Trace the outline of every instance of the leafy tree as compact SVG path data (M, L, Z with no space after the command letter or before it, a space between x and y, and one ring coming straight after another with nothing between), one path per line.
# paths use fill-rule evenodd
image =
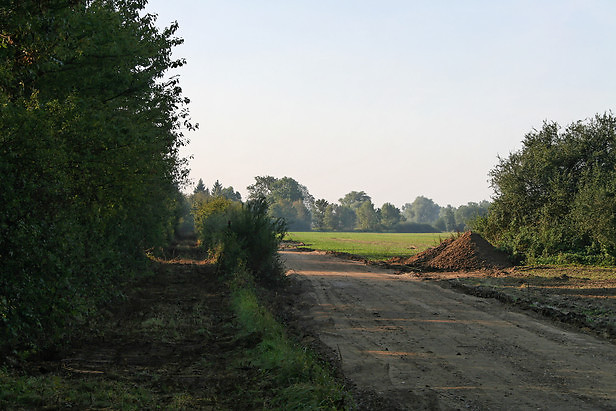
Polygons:
M165 78L167 70L183 65L185 61L172 59L171 49L183 41L173 36L178 24L161 31L155 26L155 17L142 13L143 1L11 0L0 3L0 174L3 178L0 194L0 257L3 268L0 279L3 294L0 300L0 341L13 347L36 347L68 339L69 325L78 325L99 301L109 297L115 286L144 264L144 250L163 245L173 233L178 209L181 205L178 187L186 177L185 162L177 152L185 142L181 129L193 129L177 77Z
M573 123L563 131L557 123L545 122L540 130L534 130L526 135L522 149L499 161L495 169L491 171L491 184L495 191L495 197L487 217L477 222L477 226L491 241L509 249L515 254L530 261L537 261L547 258L556 258L560 261L589 261L599 259L614 261L616 246L616 240L611 229L614 191L612 182L616 179L616 119L610 114L596 115L591 121Z
M356 226L357 217L355 211L351 207L347 206L341 206L336 207L336 214L338 225L339 230L344 231L353 231Z
M380 220L381 224L385 230L390 231L394 230L395 228L401 220L401 213L399 209L390 203L384 203L380 210Z
M350 208L355 211L365 202L370 202L371 198L363 191L352 191L348 193L342 198L338 200L341 206Z
M325 220L325 216L328 206L330 205L329 202L324 199L320 199L315 201L313 210L312 215L312 220L313 228L319 231L327 230L327 226Z
M255 184L248 187L249 195L250 199L266 198L270 205L269 212L270 216L276 218L284 218L288 219L289 229L294 230L310 230L312 217L310 211L313 207L314 199L306 187L289 177L284 177L279 179L269 176L263 177L259 176L255 178Z
M445 206L447 207L442 207L439 213L439 217L434 225L438 230L451 232L454 231L460 231L456 222L455 213L457 209L449 205Z
M406 203L402 208L402 212L406 220L410 222L414 222L422 224L431 224L435 223L439 216L440 210L440 206L430 199L423 196L419 196L411 203Z
M483 216L487 215L489 206L489 202L483 201L480 203L470 202L466 205L462 205L455 210L456 230L460 231L464 231L468 229L471 222L476 219Z
M374 206L371 201L364 201L358 209L356 213L357 217L357 226L360 230L365 231L377 231L379 227L379 217L377 212L374 208Z
M323 219L324 230L334 231L338 231L340 228L340 224L338 210L340 206L336 204L328 204L324 212Z

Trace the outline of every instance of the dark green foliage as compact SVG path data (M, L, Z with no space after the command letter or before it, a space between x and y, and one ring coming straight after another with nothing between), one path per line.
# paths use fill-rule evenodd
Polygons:
M474 225L489 239L507 249L515 255L528 261L585 262L598 262L613 263L616 256L616 234L614 217L616 210L616 119L610 114L603 114L585 122L575 122L562 131L556 123L545 123L540 131L535 130L526 136L521 150L500 161L499 165L491 172L492 183L496 196L487 217L478 220Z
M393 231L400 222L402 218L400 210L391 203L384 203L380 210L380 222L382 226L385 231Z
M249 199L256 199L265 198L269 204L269 215L274 218L280 218L284 219L291 230L298 231L310 231L312 224L312 214L311 212L314 208L314 199L306 187L300 184L292 178L288 177L284 177L279 179L271 176L256 176L254 184L248 187L249 195Z
M439 216L440 206L430 199L419 195L412 203L407 203L402 206L402 213L407 221L422 224L431 224L435 223Z
M315 200L313 212L312 219L313 228L318 231L325 231L327 228L325 216L329 205L329 202L324 199Z
M144 250L163 245L172 235L181 202L177 186L187 173L177 151L184 141L180 128L191 128L177 79L163 80L165 71L184 62L171 60L171 48L182 41L173 37L176 26L159 33L152 17L139 15L143 1L49 1L21 0L3 2L0 9L0 174L3 178L0 195L0 350L39 347L64 340L73 326L83 321L99 302L113 294L114 287L146 264Z
M364 201L359 207L356 212L357 220L357 228L362 231L374 232L380 229L379 225L380 221L379 215L375 209L373 203L370 201Z
M283 272L278 253L278 248L286 232L286 222L282 219L273 219L268 212L268 201L263 197L253 199L244 204L233 202L222 197L218 197L207 201L194 211L197 234L201 245L216 257L223 273L231 273L240 266L247 268L259 282L269 285L279 282L283 277Z

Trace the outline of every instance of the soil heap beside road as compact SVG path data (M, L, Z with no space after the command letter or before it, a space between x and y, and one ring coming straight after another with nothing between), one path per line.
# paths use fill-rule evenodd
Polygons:
M464 270L501 269L513 266L504 252L498 250L477 233L469 231L456 238L450 238L445 240L438 246L425 251L409 258L402 264L413 266L417 266L425 269L446 270L453 270L455 271Z

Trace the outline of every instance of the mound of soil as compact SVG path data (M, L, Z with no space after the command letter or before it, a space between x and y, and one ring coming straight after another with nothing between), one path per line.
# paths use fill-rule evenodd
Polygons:
M506 254L498 250L478 234L469 231L457 238L451 238L444 241L438 246L425 251L407 259L404 264L430 269L443 270L466 270L499 269L507 268L512 266Z

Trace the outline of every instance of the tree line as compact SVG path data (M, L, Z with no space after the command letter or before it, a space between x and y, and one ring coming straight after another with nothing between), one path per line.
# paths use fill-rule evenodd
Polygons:
M248 187L249 199L265 198L269 204L269 217L285 219L290 231L355 231L378 232L440 232L463 231L467 229L472 221L487 214L490 202L484 201L477 203L473 202L457 207L450 206L441 207L432 200L423 196L418 196L413 202L404 204L400 209L391 203L386 203L377 209L370 196L363 191L352 191L346 194L336 203L331 203L324 199L315 199L306 187L290 177L257 176L254 183ZM218 180L211 189L206 187L200 179L191 196L193 207L211 199L221 196L232 201L241 201L241 195L231 187L224 187Z
M84 324L97 305L114 295L117 286L146 267L146 250L163 245L173 236L175 223L181 211L182 198L179 188L187 174L186 163L177 152L186 141L181 130L193 129L177 77L166 78L167 70L184 65L184 61L172 58L172 48L183 41L175 36L177 24L160 31L155 24L155 17L143 12L145 2L139 0L6 0L0 4L0 172L3 181L0 188L0 353L8 347L37 350L69 338L71 331Z

